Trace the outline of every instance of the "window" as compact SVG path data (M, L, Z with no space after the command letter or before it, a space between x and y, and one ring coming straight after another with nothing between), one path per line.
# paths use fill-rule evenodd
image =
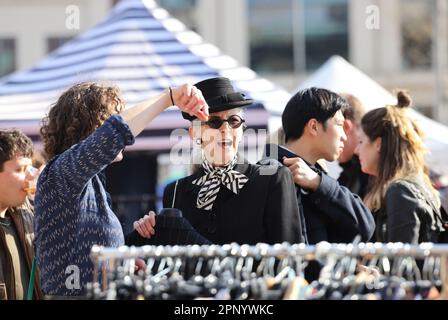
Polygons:
M169 14L179 20L187 26L190 30L197 31L196 18L196 0L157 0L159 6L167 10Z
M265 0L249 0L248 4L249 22L250 46L250 64L251 68L259 72L267 72L271 73L282 72L294 72L293 48L291 0L279 0L275 1Z
M433 2L422 0L401 0L402 18L401 20L402 42L403 69L428 69L431 67L432 53L432 18Z
M314 70L326 61L331 56L337 54L348 59L348 5L347 0L279 0L275 1L263 0L248 0L250 45L250 62L252 68L257 71L273 73L282 72L301 72L305 70Z
M59 47L63 45L65 43L69 41L72 37L68 37L49 37L47 40L47 52L49 53L55 50Z
M16 47L15 40L13 39L0 39L0 77L2 77L12 72L16 69Z
M333 55L339 55L348 60L348 7L347 0L304 0L305 40L306 64L306 70L312 70L317 68Z

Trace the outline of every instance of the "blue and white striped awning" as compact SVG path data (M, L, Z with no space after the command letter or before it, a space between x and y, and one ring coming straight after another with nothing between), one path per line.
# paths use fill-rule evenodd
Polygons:
M121 0L103 22L64 45L30 69L22 72L17 72L0 80L0 127L19 127L32 136L37 136L41 120L62 91L74 84L83 81L101 81L118 85L122 91L126 104L130 106L158 93L169 86L174 86L186 83L194 83L210 77L223 76L230 78L237 88L261 103L256 107L248 108L247 113L248 126L255 128L266 128L270 110L279 110L290 97L289 93L279 88L268 80L258 77L254 71L240 65L232 58L222 54L218 48L205 42L199 35L189 30L179 21L171 17L166 10L158 7L153 0ZM172 145L167 139L170 131L176 128L184 128L189 124L180 117L179 111L173 109L165 112L150 125L143 136L137 140L141 148L150 149L165 149ZM145 138L147 143L141 144Z

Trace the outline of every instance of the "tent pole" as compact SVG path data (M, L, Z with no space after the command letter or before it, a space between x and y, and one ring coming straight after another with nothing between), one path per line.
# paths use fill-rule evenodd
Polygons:
M304 0L292 0L292 30L293 44L294 74L297 76L306 72L306 61L305 38L305 29Z

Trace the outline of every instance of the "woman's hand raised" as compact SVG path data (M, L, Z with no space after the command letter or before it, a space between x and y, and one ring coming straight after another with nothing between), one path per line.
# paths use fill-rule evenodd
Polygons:
M175 88L171 88L172 92L172 99L175 105L179 107L180 110L189 114L192 116L196 116L199 120L203 121L207 121L209 115L208 106L203 96L201 91L194 86L187 84Z

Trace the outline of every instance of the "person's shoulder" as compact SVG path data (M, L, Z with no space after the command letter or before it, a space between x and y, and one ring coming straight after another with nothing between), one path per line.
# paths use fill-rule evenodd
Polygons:
M251 164L250 167L251 171L261 179L268 179L266 180L275 179L280 179L286 175L290 175L289 169L280 162L278 160L270 158L260 160L257 164Z
M41 173L40 172L39 177L49 175L54 169L54 167L58 165L58 159L60 158L60 154L55 156L47 162Z
M262 166L283 167L284 166L281 162L276 159L272 158L263 158L257 162L257 165Z
M414 181L405 179L398 179L392 182L391 182L387 189L385 193L386 202L390 204L395 203L403 205L408 202L411 203L417 203L419 199L423 197L420 192L418 187Z
M389 184L388 188L387 186L386 194L390 193L405 192L407 192L406 191L415 193L416 192L418 187L417 188L416 182L406 179L397 179Z

